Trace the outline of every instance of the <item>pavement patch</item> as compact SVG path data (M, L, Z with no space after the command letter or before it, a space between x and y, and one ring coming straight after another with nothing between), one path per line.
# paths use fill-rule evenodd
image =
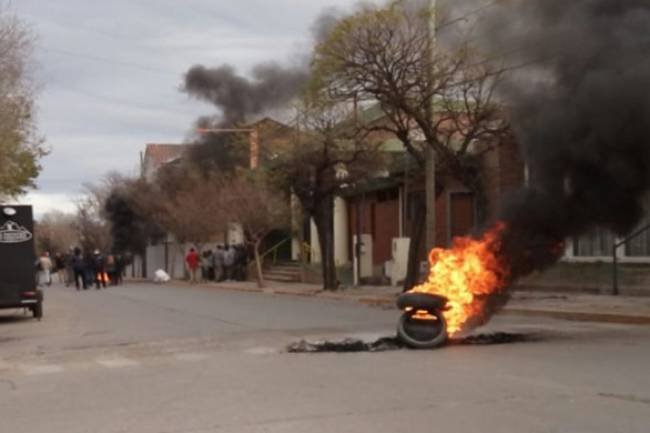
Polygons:
M251 348L244 351L246 354L262 356L260 355L270 355L279 353L280 352L276 349L268 347L253 347L255 348Z
M209 358L210 357L206 354L198 353L179 353L174 355L174 357L177 361L190 362L196 362L205 360Z
M29 376L44 375L55 374L60 373L64 371L64 367L57 365L25 365L20 367L20 369L25 375Z
M1 359L0 360L0 371L4 370L8 370L11 368L11 364L10 364L5 361Z
M103 367L114 369L135 367L139 365L139 363L130 359L126 358L112 358L108 359L99 359L95 361Z

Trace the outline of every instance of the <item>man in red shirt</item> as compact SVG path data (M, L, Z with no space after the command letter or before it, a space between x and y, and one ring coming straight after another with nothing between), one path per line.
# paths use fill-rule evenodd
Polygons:
M189 273L191 283L197 283L198 279L197 275L199 266L200 259L199 255L195 249L191 248L187 254L185 258L186 265Z

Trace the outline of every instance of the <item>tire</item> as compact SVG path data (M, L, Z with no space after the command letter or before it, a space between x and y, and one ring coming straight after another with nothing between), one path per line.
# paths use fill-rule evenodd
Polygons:
M433 312L434 311L441 311L445 309L448 301L447 298L441 296L424 293L418 293L408 292L399 296L397 300L397 307L401 310L405 310L408 308Z
M44 303L40 302L36 304L32 307L32 309L33 317L38 320L40 321L42 319L43 315L43 304Z
M447 326L446 321L442 313L438 311L428 313L436 317L437 320L423 320L415 319L412 312L407 312L403 313L398 322L397 332L400 340L408 346L414 349L432 349L443 345L448 341Z

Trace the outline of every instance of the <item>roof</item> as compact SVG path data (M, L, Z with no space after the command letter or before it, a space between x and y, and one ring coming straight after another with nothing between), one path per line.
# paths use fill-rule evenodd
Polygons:
M157 144L151 143L146 145L146 148L144 158L144 164L151 169L156 170L165 164L176 159L180 158L188 146L181 144Z

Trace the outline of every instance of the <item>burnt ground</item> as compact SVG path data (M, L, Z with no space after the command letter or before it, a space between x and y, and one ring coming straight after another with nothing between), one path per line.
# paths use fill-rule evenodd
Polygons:
M288 353L328 353L381 352L400 350L411 350L396 336L391 337L385 337L369 342L358 339L347 339L336 341L323 341L311 342L304 340L291 344L287 348ZM451 338L442 348L446 346L497 345L536 342L542 341L546 338L539 333L518 333L497 332L493 333L478 334L464 337Z

